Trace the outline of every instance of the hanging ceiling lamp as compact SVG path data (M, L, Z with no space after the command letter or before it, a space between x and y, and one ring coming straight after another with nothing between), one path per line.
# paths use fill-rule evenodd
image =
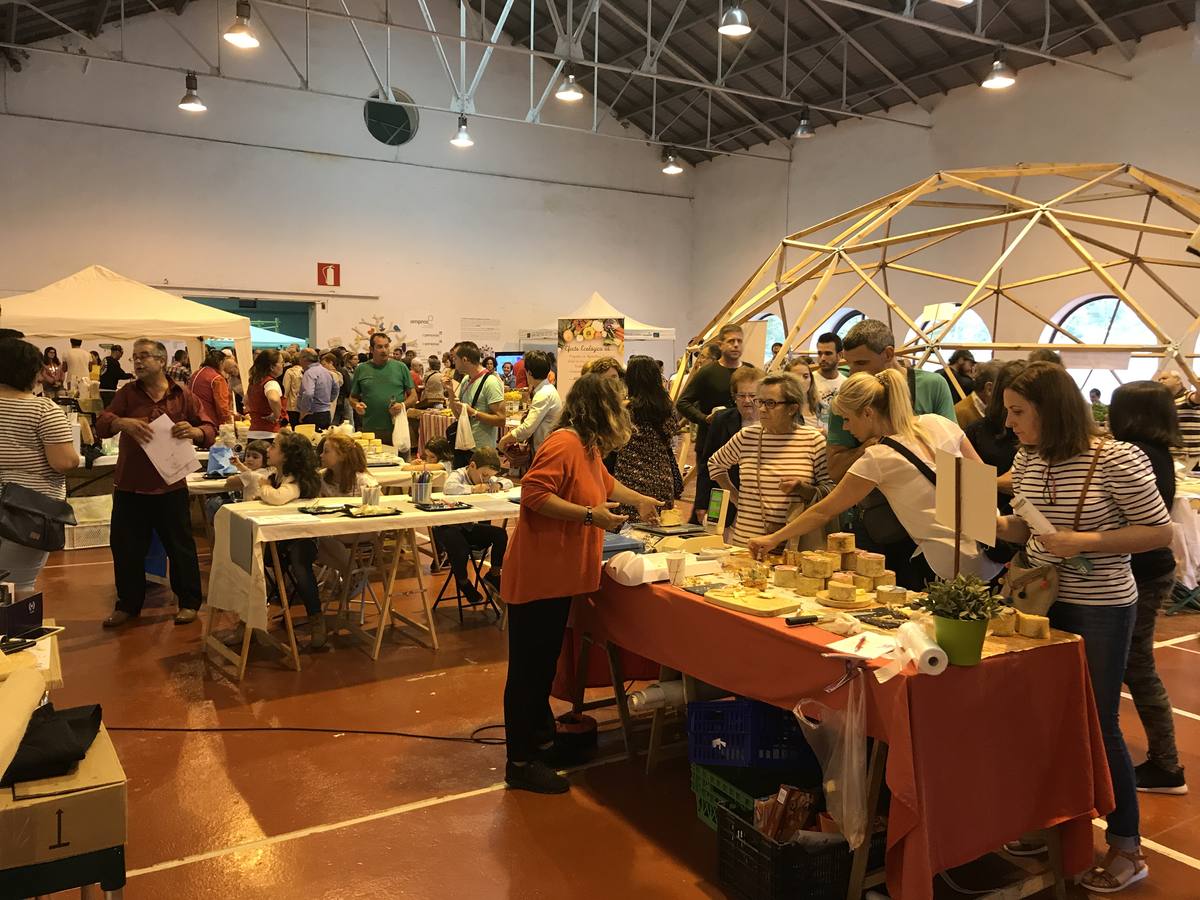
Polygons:
M741 7L741 0L734 0L725 9L722 15L718 29L719 33L728 37L743 37L752 31L748 15Z
M224 40L240 49L251 49L259 47L260 43L249 27L249 22L251 11L249 0L238 0L236 7L236 15L235 20L223 34Z
M584 95L576 80L576 76L572 68L568 65L566 77L561 84L555 95L558 100L566 102L576 102L582 99Z
M679 164L677 155L674 149L666 149L663 154L662 161L663 165L661 170L664 174L673 175L681 174L685 169Z
M178 103L178 109L190 112L205 112L207 107L198 95L198 82L197 75L193 72L187 72L185 79L185 94Z
M800 121L792 136L794 140L810 139L816 134L810 122L809 111L808 106L803 106L800 112Z
M456 136L449 142L454 146L462 148L468 148L474 145L474 142L470 136L467 127L467 117L461 114L458 118L458 128Z
M995 90L1007 89L1016 82L1016 72L1007 64L1002 53L997 53L993 61L990 71L980 85L984 88Z

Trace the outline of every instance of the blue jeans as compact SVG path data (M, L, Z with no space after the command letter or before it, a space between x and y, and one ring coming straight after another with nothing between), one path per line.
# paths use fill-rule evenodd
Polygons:
M1115 810L1107 816L1106 840L1110 847L1127 851L1136 850L1139 845L1139 810L1134 769L1120 728L1119 717L1120 696L1137 609L1135 604L1121 607L1079 605L1059 602L1050 609L1049 616L1053 627L1079 635L1083 641L1115 798Z

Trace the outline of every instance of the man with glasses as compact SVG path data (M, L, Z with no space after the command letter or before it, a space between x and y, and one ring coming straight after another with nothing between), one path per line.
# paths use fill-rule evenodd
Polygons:
M171 436L207 448L214 442L217 426L206 419L190 390L166 378L168 355L163 343L141 338L133 345L134 381L117 390L112 401L97 419L96 432L101 438L120 435L119 454L115 471L110 537L117 596L116 607L102 625L113 629L140 615L146 597L145 562L153 534L157 534L169 560L171 586L179 605L175 624L194 623L202 600L199 566L191 527L186 478L167 484L143 448L154 436L149 424L165 414L172 421Z

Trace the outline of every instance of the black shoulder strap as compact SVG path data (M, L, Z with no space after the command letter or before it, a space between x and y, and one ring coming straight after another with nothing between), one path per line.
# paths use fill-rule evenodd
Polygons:
M890 436L880 438L880 443L889 447L913 464L924 477L931 483L936 485L936 477L933 471L926 463L910 450Z
M483 387L487 380L491 375L486 373L479 381L474 397L471 404L471 408L477 408L477 403Z

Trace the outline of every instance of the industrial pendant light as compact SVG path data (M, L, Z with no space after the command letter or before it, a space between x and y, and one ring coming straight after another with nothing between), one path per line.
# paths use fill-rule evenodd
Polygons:
M458 119L458 129L456 135L450 142L453 146L464 148L469 148L475 144L468 132L467 125L467 117L461 114Z
M236 17L234 23L224 32L223 37L225 41L240 49L251 49L259 47L260 43L249 27L249 22L251 11L249 0L238 0L236 7Z
M793 140L811 139L815 133L810 121L808 106L803 106L800 112L800 121L792 136Z
M726 7L722 15L718 29L719 33L728 37L743 37L751 32L749 17L741 7L741 0L732 0L731 4Z
M1007 89L1016 82L1016 73L1006 62L1002 53L997 53L993 61L990 71L980 85L984 88L995 90Z
M663 165L661 170L664 174L673 175L681 174L684 170L683 167L679 164L676 152L672 149L665 149L662 158Z
M198 80L195 72L187 72L185 80L185 94L177 105L179 109L190 112L205 112L207 107L198 95Z
M572 68L568 66L566 77L558 89L555 95L558 100L566 102L575 102L583 99L584 95L576 80L576 77Z

